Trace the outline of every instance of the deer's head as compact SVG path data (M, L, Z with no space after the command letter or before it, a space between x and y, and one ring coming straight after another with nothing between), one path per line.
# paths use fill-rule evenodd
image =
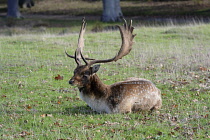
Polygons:
M74 71L74 76L70 79L69 83L70 85L74 85L78 87L83 87L90 83L91 79L91 76L95 74L99 69L100 65L95 65L91 67L84 65L80 65L82 66L77 66L77 67Z
M125 22L123 26L116 26L119 28L121 35L122 40L122 44L120 49L116 56L110 59L100 60L98 60L90 58L85 58L82 53L82 51L84 47L84 39L83 37L85 32L86 24L85 19L83 19L81 28L78 41L78 45L74 56L70 55L65 51L66 55L69 57L74 59L77 64L77 66L75 70L74 71L74 76L70 79L69 84L74 85L79 87L83 87L90 83L91 81L91 77L99 70L100 66L99 64L95 65L93 64L100 63L106 63L119 60L120 59L131 51L133 42L133 38L136 36L132 34L133 32L134 27L132 25L132 20L128 26L125 19ZM85 64L83 64L82 65L81 60L83 60Z

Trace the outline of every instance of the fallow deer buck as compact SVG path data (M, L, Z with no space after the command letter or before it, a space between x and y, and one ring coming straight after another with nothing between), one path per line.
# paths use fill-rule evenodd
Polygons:
M99 113L103 112L108 113L128 113L134 111L147 111L161 108L162 102L160 90L150 81L145 79L137 78L130 78L124 81L120 82L110 85L105 85L99 78L96 73L99 69L100 65L92 65L98 63L106 63L119 60L120 59L131 51L134 37L133 32L134 28L132 25L132 21L130 21L130 25L127 25L126 20L123 26L116 26L119 28L122 40L122 44L120 49L116 56L110 59L102 60L98 60L89 58L85 58L82 53L84 45L84 39L83 37L85 32L86 24L85 19L83 19L78 41L78 46L75 52L74 56L70 55L65 51L66 55L71 58L75 58L74 59L77 64L77 66L74 72L74 76L70 79L69 84L77 86L80 92L81 99L85 101L93 110L99 112ZM81 59L84 61L85 65L82 65Z

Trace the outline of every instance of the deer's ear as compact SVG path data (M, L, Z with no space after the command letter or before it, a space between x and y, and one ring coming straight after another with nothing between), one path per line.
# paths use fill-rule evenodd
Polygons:
M92 73L95 73L99 70L100 66L101 65L94 65L92 68Z

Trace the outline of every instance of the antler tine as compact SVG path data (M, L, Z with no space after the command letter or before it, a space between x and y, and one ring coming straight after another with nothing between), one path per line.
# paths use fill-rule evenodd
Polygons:
M66 50L66 47L65 49L65 53L68 57L72 58L76 58L73 56L68 54Z
M129 28L131 31L131 33L133 33L134 27L132 25L132 20L130 20Z
M94 60L89 62L88 65L92 65L96 63L105 63L119 60L120 59L124 56L128 54L131 50L132 48L133 40L136 35L133 35L134 26L133 28L132 24L132 20L131 19L130 23L128 27L126 20L124 18L124 25L122 26L116 26L119 28L122 40L122 44L120 49L116 56L110 59L102 60Z
M127 21L123 18L124 22L124 24L123 24L125 29L129 28L127 26Z
M68 57L73 58L74 58L76 63L78 64L76 65L81 65L81 63L80 59L82 55L82 51L84 46L84 39L83 37L85 32L86 24L85 19L84 17L82 21L82 25L81 27L79 36L77 49L75 51L74 56L71 55L67 53L66 49L65 48L65 53ZM87 61L85 60L94 60L96 59L88 58L83 58L85 57L82 58L85 63L87 64Z
M68 57L76 59L75 58L75 56L73 56L67 53L66 49L65 48L65 53ZM89 60L96 60L92 58L86 58L88 57L84 58L84 59Z
M82 23L82 25L80 31L78 40L78 44L77 48L75 52L75 56L74 59L75 57L75 62L79 65L81 65L81 60L80 62L81 56L81 54L83 50L84 44L84 37L83 37L85 32L86 26L85 18L83 18ZM85 62L87 65L86 61Z

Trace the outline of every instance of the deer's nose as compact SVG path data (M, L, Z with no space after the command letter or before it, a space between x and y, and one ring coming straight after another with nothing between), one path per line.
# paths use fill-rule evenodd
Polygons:
M73 85L74 81L74 80L71 79L69 82L70 85Z

